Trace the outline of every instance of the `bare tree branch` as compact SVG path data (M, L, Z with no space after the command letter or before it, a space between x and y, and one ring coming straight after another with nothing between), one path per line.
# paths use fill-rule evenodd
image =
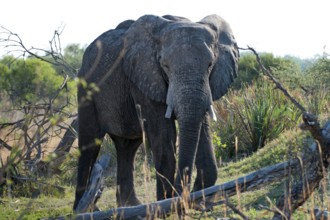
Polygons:
M225 204L236 213L241 216L244 220L249 220L249 218L245 215L237 208L232 204L230 203L228 197L226 196Z
M7 150L11 151L12 149L12 147L0 138L0 150L2 146L6 148Z
M6 37L0 38L0 43L5 44L4 48L11 48L11 52L20 52L24 58L26 53L28 55L49 63L56 66L60 66L64 67L64 69L68 71L68 74L72 77L76 76L77 72L74 68L69 65L63 58L61 45L60 36L64 27L60 30L55 30L52 38L49 42L50 46L50 50L40 49L41 48L32 47L28 48L24 43L22 39L19 35L4 27L0 25L1 35L8 36ZM20 48L14 51L12 48ZM40 52L45 55L39 55Z

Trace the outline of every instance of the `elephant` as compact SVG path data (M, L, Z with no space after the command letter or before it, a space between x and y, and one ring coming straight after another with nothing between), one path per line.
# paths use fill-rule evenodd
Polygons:
M161 16L145 15L135 20L128 20L121 23L114 29L105 32L97 38L86 48L78 75L82 82L78 86L78 111L79 131L78 142L80 153L78 164L77 182L74 209L75 209L85 190L90 173L99 153L101 141L107 133L114 143L117 155L117 178L116 199L118 207L142 204L136 194L133 177L135 155L145 136L151 151L156 173L157 201L182 194L184 183L188 190L195 191L214 185L217 178L217 166L212 144L209 119L215 117L212 105L213 101L220 99L228 90L231 84L237 76L239 53L236 41L228 23L218 15L210 15L197 22L181 17L169 15ZM193 186L191 186L192 173L195 166L197 172Z

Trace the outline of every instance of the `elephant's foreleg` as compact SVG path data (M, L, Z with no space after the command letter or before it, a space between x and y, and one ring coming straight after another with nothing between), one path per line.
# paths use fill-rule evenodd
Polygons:
M79 124L79 144L80 156L78 162L78 169L77 180L76 195L74 205L74 210L78 204L86 189L88 181L90 174L99 152L100 148L100 141L96 140L103 138L103 136L100 131L101 130L96 116L96 112L93 105L91 103L87 103L87 104L79 107L79 118L78 116Z
M125 206L133 206L141 204L141 203L137 197L134 186L134 175L133 177L135 155L139 146L142 142L142 138L134 139L127 139L115 136L111 136L111 137L115 144L117 152L117 189L116 193L117 203L118 207Z
M197 191L206 188L215 184L217 177L217 168L216 161L212 145L212 137L211 137L209 124L207 118L205 118L202 127L196 157L195 163L197 171L197 176L194 184L193 191Z

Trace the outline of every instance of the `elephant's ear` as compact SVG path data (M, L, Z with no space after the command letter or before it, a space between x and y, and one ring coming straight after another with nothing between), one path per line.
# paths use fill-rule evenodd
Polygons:
M128 30L125 39L125 45L124 68L124 72L128 77L138 88L142 93L152 100L166 103L167 88L167 84L164 78L164 73L159 64L157 51L159 43L159 32L170 21L161 17L150 15L145 15L137 20Z
M217 59L210 76L210 84L212 95L213 100L217 100L221 97L227 92L230 85L234 80L237 76L238 63L239 53L238 48L236 42L229 25L225 20L220 17L216 15L211 15L204 18L200 23L206 24L216 32L218 37L217 49Z

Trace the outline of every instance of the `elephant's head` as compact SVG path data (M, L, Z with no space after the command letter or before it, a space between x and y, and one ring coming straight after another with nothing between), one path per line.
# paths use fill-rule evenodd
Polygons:
M179 124L179 173L188 168L189 178L194 160L202 122L211 108L212 101L216 100L225 94L229 86L233 81L237 74L238 49L229 25L220 17L216 15L209 16L197 23L192 22L184 18L169 16L159 17L146 15L136 21L127 32L125 43L126 52L124 58L124 64L125 72L131 80L146 96L155 101L167 104L167 110L164 117L177 119Z

